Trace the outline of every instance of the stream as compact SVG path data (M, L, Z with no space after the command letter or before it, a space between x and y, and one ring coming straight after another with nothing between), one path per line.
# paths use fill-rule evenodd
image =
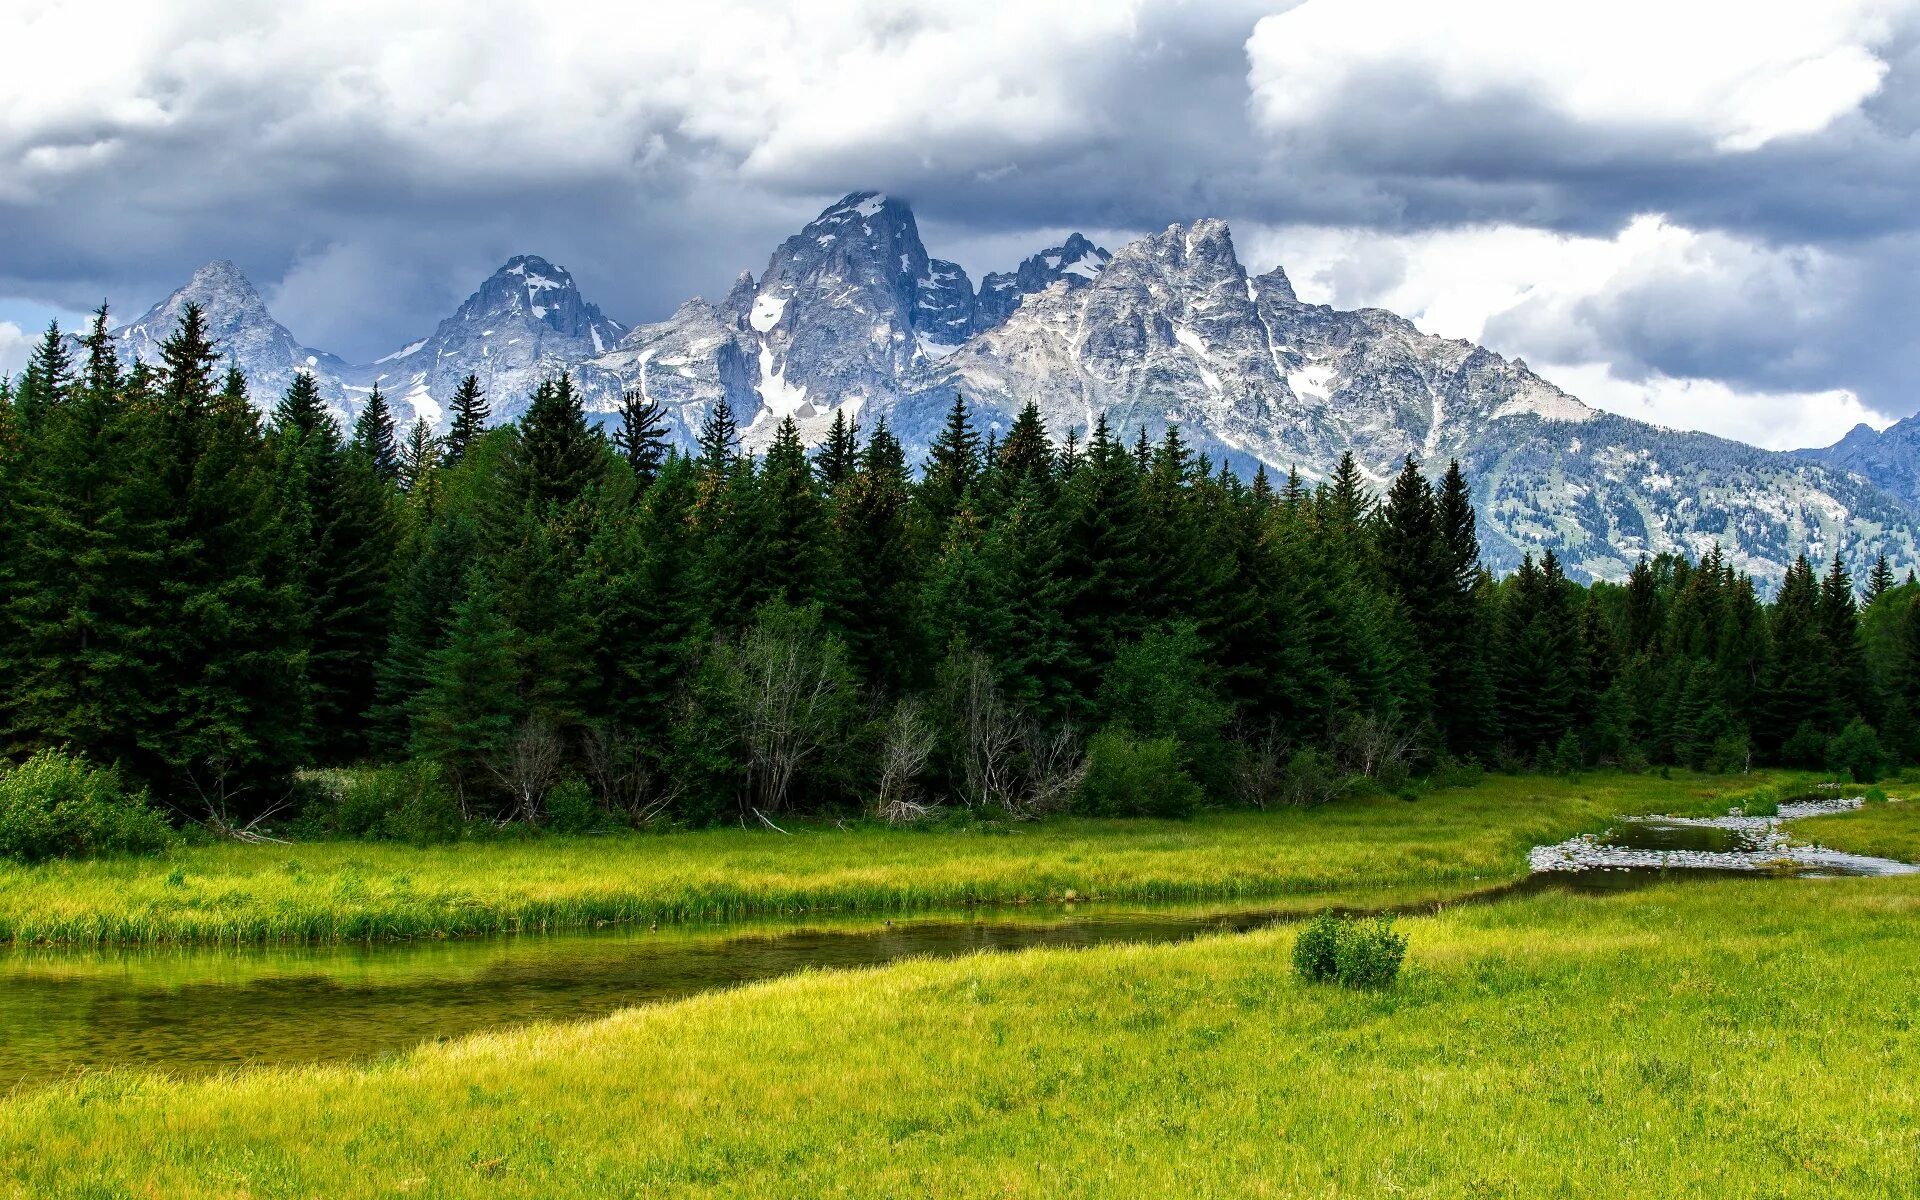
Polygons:
M911 957L950 957L986 951L1182 941L1207 934L1255 930L1331 907L1344 911L1417 913L1545 891L1612 891L1666 880L1770 872L1803 875L1884 875L1920 872L1920 866L1795 845L1780 830L1786 820L1858 806L1855 801L1783 806L1780 818L1643 818L1531 852L1532 874L1515 883L1477 889L1471 884L1298 896L1246 908L1090 904L882 918L870 917L641 929L637 927L393 944L246 948L143 947L80 950L25 947L0 950L0 1089L31 1086L92 1069L126 1067L190 1075L251 1066L372 1060L428 1042L538 1021L590 1019L639 1003L669 1000L805 970L875 966Z

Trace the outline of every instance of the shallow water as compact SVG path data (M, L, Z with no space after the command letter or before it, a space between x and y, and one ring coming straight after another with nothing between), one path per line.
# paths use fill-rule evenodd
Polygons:
M1610 890L1653 882L1660 874L1587 873L1494 886L1472 884L1297 896L1265 906L1229 910L1189 906L1079 905L787 924L746 924L497 936L432 942L260 948L17 949L0 952L0 1088L36 1084L81 1071L118 1066L197 1074L245 1066L366 1060L431 1041L545 1020L588 1020L639 1003L668 1000L805 970L874 966L912 957L948 957L984 951L1181 941L1206 934L1257 929L1326 908L1349 912L1421 912L1541 890Z
M1604 852L1647 857L1641 865L1542 870L1513 883L1366 890L1292 897L1256 907L1113 905L1048 906L894 918L811 919L803 925L763 923L511 935L429 942L251 948L0 949L0 1088L30 1086L85 1071L119 1066L195 1075L245 1066L364 1061L433 1041L538 1021L590 1019L639 1003L669 1000L805 970L875 966L911 957L948 957L984 951L1180 941L1211 933L1249 931L1329 908L1350 912L1427 912L1458 903L1486 903L1545 891L1610 892L1678 879L1755 875L1752 870L1712 870L1714 861L1747 856L1758 834L1688 822L1626 822L1609 840L1593 839ZM1800 874L1878 874L1915 868L1827 852L1828 859L1799 863Z

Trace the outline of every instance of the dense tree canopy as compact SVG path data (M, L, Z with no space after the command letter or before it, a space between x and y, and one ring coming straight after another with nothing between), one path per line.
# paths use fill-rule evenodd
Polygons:
M543 794L564 779L587 780L610 808L696 820L759 811L954 802L1036 813L1098 792L1097 811L1173 811L1192 800L1272 802L1321 761L1385 778L1453 758L1498 767L1824 765L1836 744L1857 764L1862 738L1905 758L1920 750L1920 588L1876 562L1860 595L1843 564L1796 562L1771 603L1721 554L1643 559L1623 584L1576 585L1551 552L1498 580L1481 567L1467 479L1409 460L1378 495L1349 456L1324 482L1242 480L1188 448L1176 427L1124 439L1104 421L1057 444L1030 405L1000 438L984 436L958 396L925 463L910 464L883 421L863 430L843 413L811 453L789 420L751 457L724 402L709 414L693 456L668 449L659 409L631 395L606 436L564 375L540 385L516 424L487 429L489 403L474 378L463 383L444 442L418 424L401 439L383 398L372 396L349 436L304 375L259 419L237 374L221 379L202 315L190 306L154 368L119 363L101 311L79 348L51 330L23 376L0 387L0 749L13 758L64 746L118 767L189 814L240 821L280 803L298 767L417 756L436 764L470 814L540 820Z

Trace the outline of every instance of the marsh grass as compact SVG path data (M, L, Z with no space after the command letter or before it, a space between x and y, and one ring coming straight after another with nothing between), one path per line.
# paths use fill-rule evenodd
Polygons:
M1895 802L1892 797L1882 803L1870 803L1852 812L1809 818L1795 823L1791 828L1796 838L1843 851L1909 862L1920 862L1920 797L1920 790L1911 786L1890 785L1895 795L1904 792L1908 797Z
M1033 952L798 976L574 1025L543 1025L426 1047L366 1069L264 1070L193 1083L106 1072L0 1101L0 1192L53 1199L96 1195L442 1197L910 1195L1910 1196L1920 1148L1920 1038L1910 1001L1920 987L1920 879L1697 881L1605 896L1550 894L1403 921L1412 945L1402 982L1383 993L1302 984L1289 969L1292 928L1158 947Z
M1724 812L1727 792L1755 787L1764 777L1589 776L1580 781L1490 775L1474 788L1438 790L1410 804L1390 796L1357 797L1309 811L1207 813L1188 821L1076 819L954 830L788 825L793 834L735 828L420 847L350 840L267 846L228 843L182 847L161 858L0 866L0 942L76 944L230 944L421 938L595 926L619 922L661 923L823 913L875 913L1088 899L1158 902L1261 899L1341 888L1508 879L1523 874L1528 847L1601 827L1622 814Z

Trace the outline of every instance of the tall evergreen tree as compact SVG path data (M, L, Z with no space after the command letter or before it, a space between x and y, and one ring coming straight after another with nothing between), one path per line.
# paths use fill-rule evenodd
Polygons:
M406 441L399 451L395 470L391 478L401 492L411 494L422 488L430 477L447 459L439 439L435 437L424 418L420 418L410 427ZM382 473L381 478L390 478Z
M459 463L472 445L481 435L491 417L490 407L477 375L469 373L460 383L451 402L452 417L445 447L446 458L449 465Z
M602 437L588 426L581 401L567 373L539 384L519 425L516 457L519 495L541 511L567 508L579 502L602 476L605 465Z
M848 419L844 408L836 408L833 421L826 438L814 455L814 468L822 485L831 495L854 474L860 463L859 427Z
M355 426L352 445L364 456L376 476L387 483L397 485L401 478L401 453L391 409L379 387L375 383Z
M665 415L662 409L639 389L631 389L623 393L620 413L621 425L613 437L613 445L627 463L642 489L653 482L665 457L668 441L665 429Z
M1869 575L1865 594L1866 602L1870 605L1895 585L1894 575L1884 552L1879 554Z
M73 364L66 338L54 320L30 356L27 367L19 380L13 399L15 418L28 437L36 433L43 415L67 399L73 383Z
M953 514L974 486L981 471L980 439L973 426L970 411L963 397L956 395L940 433L934 439L924 466L918 498L927 535L936 545Z

